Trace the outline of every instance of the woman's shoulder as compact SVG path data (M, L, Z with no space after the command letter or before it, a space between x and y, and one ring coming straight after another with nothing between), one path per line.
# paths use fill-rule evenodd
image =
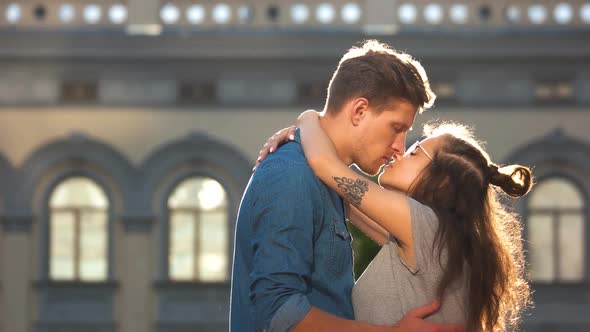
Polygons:
M410 209L411 217L414 228L417 226L425 226L425 224L433 226L438 224L438 218L434 210L430 207L426 205L411 197L407 196L406 199L408 203Z

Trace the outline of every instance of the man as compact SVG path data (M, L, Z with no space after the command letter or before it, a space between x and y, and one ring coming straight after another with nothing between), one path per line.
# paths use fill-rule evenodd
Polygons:
M230 328L231 332L248 331L458 331L457 327L432 324L421 319L438 308L435 302L411 312L394 327L375 326L355 321L351 298L353 283L351 239L345 223L343 205L339 196L318 180L306 162L297 134L294 141L287 144L264 160L253 175L243 196L238 215L236 231L231 300ZM328 88L328 94L321 125L333 142L341 159L348 164L354 163L367 173L375 174L390 158L404 154L406 133L411 127L417 113L431 106L434 100L424 71L420 64L408 55L399 53L375 41L369 41L359 48L352 48L341 60Z

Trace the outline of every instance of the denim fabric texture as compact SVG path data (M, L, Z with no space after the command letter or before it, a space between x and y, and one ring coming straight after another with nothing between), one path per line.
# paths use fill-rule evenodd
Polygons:
M343 318L355 319L350 296L354 282L351 237L346 227L342 200L315 176L304 157L297 130L295 140L286 144L265 159L253 174L245 191L239 210L236 228L232 280L230 318L230 332L289 331L299 323L313 306Z

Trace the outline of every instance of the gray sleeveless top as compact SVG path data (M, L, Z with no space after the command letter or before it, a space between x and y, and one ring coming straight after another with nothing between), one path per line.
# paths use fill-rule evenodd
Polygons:
M438 219L432 209L411 198L408 198L411 214L414 248L414 267L410 268L403 260L399 254L397 242L393 237L384 245L356 283L352 292L352 298L356 320L381 325L391 325L396 323L407 313L414 308L427 304L436 299L436 290L442 274L437 251L432 250L435 235L438 225ZM466 319L465 305L466 297L466 277L452 284L442 300L441 310L426 319L433 322L458 323L465 323ZM446 257L443 250L442 261Z

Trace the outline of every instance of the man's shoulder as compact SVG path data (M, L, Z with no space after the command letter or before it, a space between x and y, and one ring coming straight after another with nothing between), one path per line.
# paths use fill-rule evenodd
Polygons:
M273 153L267 156L263 162L259 165L258 169L264 172L269 172L271 173L279 171L283 174L290 173L295 174L299 173L313 175L313 171L311 169L299 144L294 142L286 144Z
M280 186L289 186L288 191L298 190L296 188L309 190L313 188L305 188L309 186L317 188L321 183L313 172L299 147L287 144L275 152L267 157L258 167L253 177L253 183L265 187L277 185Z

